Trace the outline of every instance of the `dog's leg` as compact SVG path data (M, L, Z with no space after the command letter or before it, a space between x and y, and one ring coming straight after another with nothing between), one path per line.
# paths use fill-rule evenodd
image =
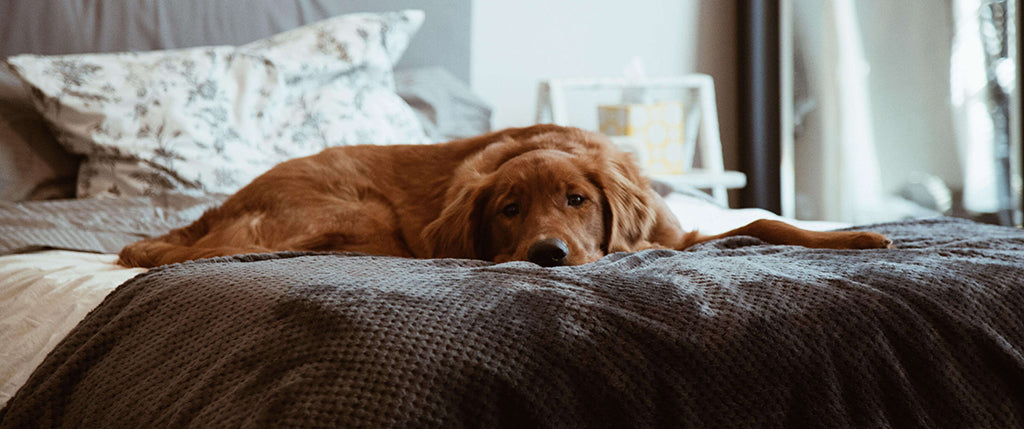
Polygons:
M157 266L219 256L227 256L251 253L266 253L272 250L258 246L232 247L228 246L214 247L194 247L165 242L158 239L152 239L134 243L127 246L120 252L118 263L123 266L152 268Z
M683 242L683 248L702 242L722 238L736 236L751 236L771 244L794 245L812 248L845 249L869 249L892 248L892 240L879 233L860 231L812 231L799 228L777 220L761 219L739 228L718 235L706 236L690 233Z

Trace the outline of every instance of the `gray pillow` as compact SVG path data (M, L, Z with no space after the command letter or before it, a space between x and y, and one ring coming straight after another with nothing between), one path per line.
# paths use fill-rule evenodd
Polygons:
M33 108L24 85L4 68L0 66L0 200L14 201L73 197L79 158L69 153L60 146L40 115Z
M480 98L464 83L443 68L437 67L427 67L399 70L395 70L396 91L416 112L431 138L436 141L444 141L480 135L490 132L491 106Z

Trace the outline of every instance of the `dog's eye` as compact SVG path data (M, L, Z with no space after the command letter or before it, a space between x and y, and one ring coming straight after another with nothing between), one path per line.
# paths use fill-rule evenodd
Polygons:
M567 196L568 204L571 206L577 206L582 205L586 198L582 196L577 194L571 194Z
M508 217L512 217L516 216L519 212L519 205L516 203L512 203L505 206L502 210L502 214Z

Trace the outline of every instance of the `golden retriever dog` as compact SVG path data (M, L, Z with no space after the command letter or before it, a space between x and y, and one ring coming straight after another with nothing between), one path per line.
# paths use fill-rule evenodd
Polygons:
M473 138L432 145L350 146L329 148L316 155L290 160L275 166L191 224L160 237L139 241L120 251L121 265L149 267L215 256L278 251L343 251L417 258L473 258L497 262L529 261L545 267L591 263L612 252L630 252L654 248L681 249L706 240L739 235L753 236L769 243L824 248L853 249L886 248L892 241L874 232L811 232L775 220L760 220L724 234L708 236L682 230L678 222L630 156L619 150L600 134L548 124L500 131Z

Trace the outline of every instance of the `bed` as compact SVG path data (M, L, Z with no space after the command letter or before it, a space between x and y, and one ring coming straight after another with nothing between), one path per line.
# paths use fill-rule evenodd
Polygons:
M118 267L115 254L124 244L189 223L262 166L329 144L434 142L487 131L489 107L468 89L470 2L204 1L111 2L51 0L8 3L0 48L11 66L0 92L0 195L0 427L336 427L340 426L519 427L1024 427L1024 232L947 217L858 226L792 221L809 229L869 229L890 235L896 248L856 251L768 245L750 237L730 237L680 251L660 250L614 254L583 266L544 268L525 262L504 263L451 259L421 260L357 254L287 252L214 258L146 270ZM723 208L696 190L674 189L665 199L685 227L715 234L773 214L759 210ZM181 72L175 83L166 79L168 69Z

